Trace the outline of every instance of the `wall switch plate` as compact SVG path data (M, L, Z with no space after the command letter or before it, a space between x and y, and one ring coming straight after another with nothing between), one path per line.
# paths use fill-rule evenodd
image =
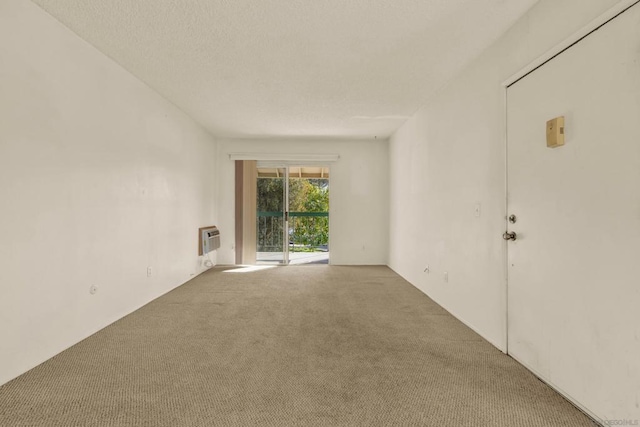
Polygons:
M447 283L448 283L449 279L448 271L447 273L445 270L444 275L444 282Z
M482 204L478 203L475 205L474 212L474 216L476 217L480 217L481 215L481 205Z
M153 273L153 271L152 267L148 266L150 267L147 267L147 277L151 277Z

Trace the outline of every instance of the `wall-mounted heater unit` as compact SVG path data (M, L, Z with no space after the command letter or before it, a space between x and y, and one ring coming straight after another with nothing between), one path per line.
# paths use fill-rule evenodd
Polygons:
M216 226L205 227L199 228L199 255L205 255L210 252L219 248L220 246L220 235L219 231Z

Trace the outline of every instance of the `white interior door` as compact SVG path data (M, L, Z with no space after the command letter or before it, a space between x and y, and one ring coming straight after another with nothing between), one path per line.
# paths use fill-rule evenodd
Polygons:
M517 240L508 242L508 350L510 354L584 409L602 420L640 420L640 6L636 5L509 88L507 92L508 160L508 215L516 215L516 222L507 226L517 234ZM554 149L546 147L545 137L546 121L558 116L565 116L566 145Z

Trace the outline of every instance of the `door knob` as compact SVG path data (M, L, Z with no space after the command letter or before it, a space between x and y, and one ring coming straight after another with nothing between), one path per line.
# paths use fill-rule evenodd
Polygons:
M515 241L517 237L516 233L514 232L510 232L506 231L503 235L503 239L508 241L510 240Z

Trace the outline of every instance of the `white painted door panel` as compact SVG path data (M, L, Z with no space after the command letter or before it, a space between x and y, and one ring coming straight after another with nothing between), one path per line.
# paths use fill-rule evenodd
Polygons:
M508 243L508 345L510 354L589 412L602 420L640 420L640 6L637 5L512 86L508 90L508 214L517 215L517 222L507 228L517 233L517 240ZM561 114L566 118L566 146L547 149L545 141L545 122Z

